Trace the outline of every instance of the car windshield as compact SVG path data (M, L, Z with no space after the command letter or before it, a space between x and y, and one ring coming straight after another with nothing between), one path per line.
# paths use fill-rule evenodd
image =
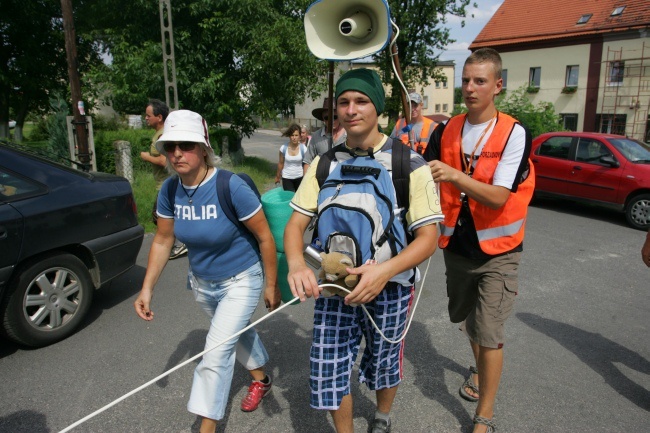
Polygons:
M621 152L626 158L632 162L643 163L650 163L650 145L641 142L636 140L622 138L618 139L610 138L609 140L617 150Z

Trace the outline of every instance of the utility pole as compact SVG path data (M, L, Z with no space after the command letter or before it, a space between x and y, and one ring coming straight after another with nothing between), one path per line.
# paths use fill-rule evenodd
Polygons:
M90 167L90 153L89 153L85 114L80 112L79 102L84 103L81 94L79 75L78 72L78 65L75 30L72 6L72 0L61 0L61 3L67 60L72 102L72 107L74 120L72 122L76 131L76 138L78 157L84 171L88 171Z
M163 57L163 61L165 88L166 104L171 108L176 110L179 108L176 75L172 19L171 0L159 0L161 33Z

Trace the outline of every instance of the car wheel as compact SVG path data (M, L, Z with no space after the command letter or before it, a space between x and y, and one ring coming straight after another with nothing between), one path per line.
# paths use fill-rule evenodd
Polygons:
M633 227L638 229L647 230L650 228L650 194L639 194L639 195L632 197L629 201L625 212L628 223Z
M24 267L10 284L7 296L2 305L2 314L5 334L10 338L26 346L39 347L53 343L70 335L80 323L88 311L91 303L94 289L88 270L82 261L70 254L58 253L33 262Z

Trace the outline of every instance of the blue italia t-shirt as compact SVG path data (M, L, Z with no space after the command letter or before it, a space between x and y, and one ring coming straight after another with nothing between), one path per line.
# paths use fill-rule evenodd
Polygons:
M258 249L253 249L241 231L246 229L240 228L229 220L223 211L218 199L216 188L216 168L198 188L178 185L175 194L175 202L173 208L169 200L169 187L171 182L180 182L179 178L175 176L165 181L158 196L157 213L160 218L174 218L174 233L177 239L187 246L190 266L193 274L207 280L222 280L233 276L247 269L261 259ZM261 210L261 204L256 195L239 176L231 176L229 185L233 205L239 220L244 221L252 217ZM190 203L188 194L192 196L192 203Z

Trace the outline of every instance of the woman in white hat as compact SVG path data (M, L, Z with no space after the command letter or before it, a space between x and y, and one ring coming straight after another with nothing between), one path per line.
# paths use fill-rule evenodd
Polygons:
M158 226L149 254L148 265L141 291L135 302L136 313L144 320L151 321L154 315L150 308L154 287L168 259L175 237L187 245L189 262L188 287L192 289L197 303L211 318L211 324L206 340L206 349L210 348L248 326L263 288L265 304L270 312L280 304L280 295L277 282L276 248L269 226L256 193L238 176L230 176L229 189L238 220L243 224L237 224L226 217L217 194L217 159L209 142L206 122L199 114L186 110L170 112L165 122L163 133L156 145L161 154L166 155L169 168L178 175L165 180L158 197ZM271 378L262 370L269 358L264 346L255 330L251 329L205 354L195 370L188 410L203 417L200 433L215 432L217 421L224 417L236 359L248 369L253 379L241 406L244 411L254 411L264 396L271 391Z

